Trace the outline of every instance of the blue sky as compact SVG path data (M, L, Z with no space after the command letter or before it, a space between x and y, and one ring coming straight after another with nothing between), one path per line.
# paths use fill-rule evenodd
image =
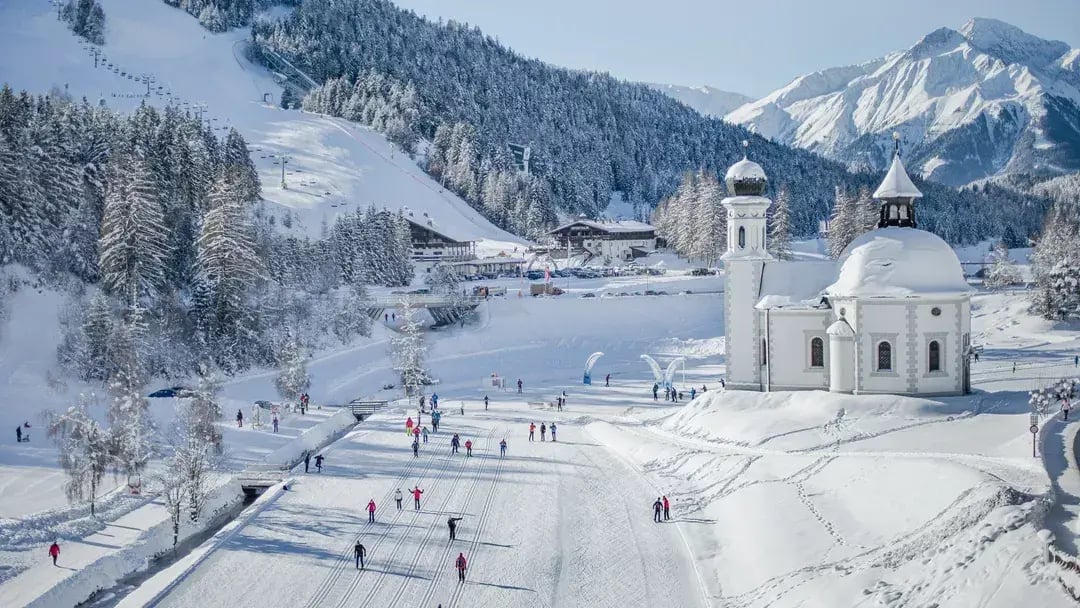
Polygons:
M525 55L566 67L602 70L626 79L689 85L706 84L758 97L789 82L795 76L821 69L865 61L915 43L923 35L943 25L957 29L973 16L998 18L1043 38L1062 40L1080 48L1080 0L651 0L392 0L425 16L469 22Z

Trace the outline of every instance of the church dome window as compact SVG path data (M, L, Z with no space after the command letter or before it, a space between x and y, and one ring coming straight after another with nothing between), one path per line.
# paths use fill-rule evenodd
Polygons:
M740 249L745 248L746 242L746 234L745 227L740 226L738 230L738 245Z

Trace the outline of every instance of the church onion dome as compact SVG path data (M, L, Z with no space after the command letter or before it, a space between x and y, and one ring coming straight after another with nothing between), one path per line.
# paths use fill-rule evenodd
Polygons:
M876 199L886 199L903 198L910 199L923 197L922 193L913 183L909 177L897 151L893 156L891 165L884 179L872 196Z
M730 167L725 175L725 181L730 196L760 196L764 194L767 183L767 177L761 166L745 157ZM748 142L743 141L744 148L748 146Z
M886 227L863 234L852 242L839 258L840 270L837 280L825 290L830 297L887 298L932 297L966 295L972 291L965 279L959 259L953 250L944 240L929 232L910 228Z
M855 337L855 332L845 319L842 317L827 328L827 335L844 338L851 338Z

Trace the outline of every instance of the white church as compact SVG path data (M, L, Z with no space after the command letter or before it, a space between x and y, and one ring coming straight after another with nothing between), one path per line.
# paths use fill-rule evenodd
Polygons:
M887 175L873 196L882 203L878 228L855 239L836 261L779 261L766 252L766 212L772 202L764 196L768 178L759 165L745 158L729 169L725 178L730 196L723 201L728 217L728 248L723 258L726 270L724 303L728 388L754 391L817 390L854 394L957 395L969 392L970 290L954 250L938 236L916 228L915 199L923 197L905 171L897 149Z

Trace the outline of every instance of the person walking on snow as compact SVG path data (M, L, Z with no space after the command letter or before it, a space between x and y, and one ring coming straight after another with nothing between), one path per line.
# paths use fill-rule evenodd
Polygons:
M275 414L272 419L273 429L273 433L278 433L279 425L279 420L277 415Z
M317 472L321 474L322 467L324 459L323 455L320 454L315 457L315 461Z
M422 439L424 444L428 443L429 436L429 432L426 426L422 428Z
M666 521L670 519L670 504L668 499L666 495L662 497L663 513L663 519Z
M369 523L375 523L375 518L376 504L374 500L370 499L368 504L367 509L369 513Z
M423 493L423 489L422 491L417 485L411 492L413 496L414 500L414 507L417 512L420 508L420 497Z
M455 533L457 524L456 522L460 521L464 518L460 517L449 517L447 523L449 530L449 537L451 541L456 540L456 535Z
M309 472L311 456L311 452L309 451L305 451L304 459L305 467L305 473Z
M356 563L356 569L364 569L364 561L366 554L366 549L363 544L359 541L357 541L354 548L354 552Z
M238 426L238 428L242 428L243 424L243 416L242 412L239 408L236 415L236 419Z
M653 504L654 516L654 523L661 523L661 516L663 505L661 500L659 496Z
M696 387L692 386L690 392L690 397L691 401L695 399L696 397L697 392Z
M464 414L464 401L460 402L460 413L463 417Z
M542 423L540 427L541 436L541 440L542 442L546 440L546 435L547 427L545 423Z
M522 393L523 385L523 381L519 378L517 381L517 391L519 394Z
M553 442L557 441L556 436L556 432L557 428L555 423L553 422L551 426L550 425L550 429L552 440Z
M22 430L21 425L16 426L17 443L21 443L22 441Z
M402 493L400 489L396 489L394 497L396 504L397 510L402 511Z
M1071 405L1068 399L1065 399L1063 402L1061 409L1062 409L1064 420L1067 421L1069 412L1071 408Z
M652 390L654 401L658 401L658 391L659 387L658 383L654 383Z
M473 445L471 440L466 440L465 445L467 452L467 457L471 457L472 455L472 445Z
M412 436L412 431L414 424L411 415L407 420L405 426L407 436Z
M489 399L487 395L485 395L484 398L485 411L487 411L489 406Z
M431 398L431 402L434 410L435 409L439 406L438 405L439 397L437 393L433 393L432 397Z
M605 377L605 387L609 387L610 385L610 379L611 375L609 372Z
M467 561L463 553L459 553L459 556L456 558L455 565L459 575L459 582L462 583L465 581L465 575L467 567Z
M455 433L451 440L452 454L457 454L459 449L460 443L459 435Z
M57 560L60 553L58 542L53 542L47 551L52 560L54 566L57 566Z
M414 453L414 458L418 457L419 444L418 440L414 440L411 445L412 449Z
M412 433L414 440L415 441L419 441L419 438L421 431L419 424L417 424L413 429Z
M500 457L501 457L505 456L507 445L505 438L500 441Z
M534 441L534 435L536 427L535 423L530 423L529 428L529 435L528 439L530 442Z

